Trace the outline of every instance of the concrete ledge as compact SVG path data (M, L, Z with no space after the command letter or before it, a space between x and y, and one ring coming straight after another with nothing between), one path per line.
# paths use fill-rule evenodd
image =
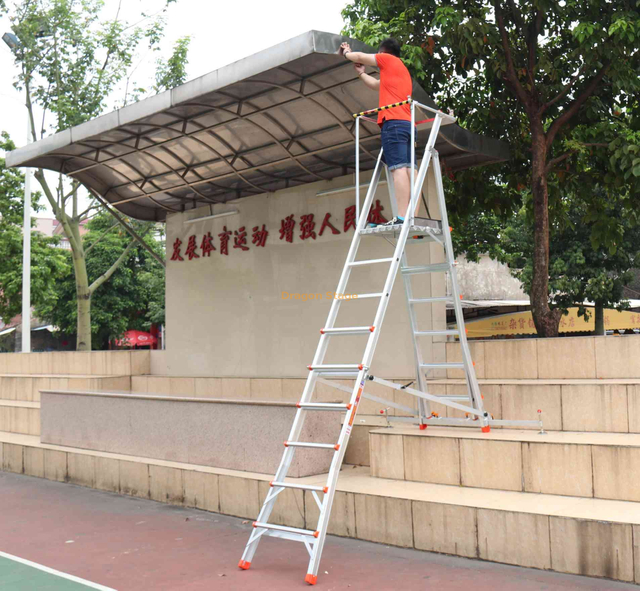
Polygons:
M26 353L6 353L0 354L0 374L47 375L113 375L124 376L150 374L150 351L125 351L62 352Z
M96 391L131 390L131 376L87 375L57 374L6 374L0 374L0 402L4 400L40 402L40 391L45 389L68 390L89 390Z
M573 431L613 433L640 433L640 380L634 378L622 379L590 379L552 380L524 379L520 380L490 379L478 380L485 399L485 408L497 418L508 419L537 419L537 409L542 409L545 430L556 431ZM466 388L464 380L431 380L431 390L436 394L465 394ZM443 416L462 416L458 412L443 407L437 408Z
M480 430L439 427L431 427L424 431L416 429L391 429L370 431L372 475L376 477L469 487L640 502L640 489L637 485L636 475L640 472L640 435L632 434L551 432L543 435L530 431L499 430L483 435Z
M640 357L640 339L636 334L623 336L597 336L476 341L470 342L472 358L476 361L476 370L479 378L526 379L558 379L591 378L603 379L614 378L640 378L640 365L637 361ZM446 345L447 361L460 361L460 345L449 341ZM461 370L448 370L447 377L452 378L462 377Z
M640 583L640 547L632 541L640 532L640 503L501 491L377 479L371 476L367 469L345 466L340 478L329 528L329 533L419 549L571 573ZM271 475L235 471L41 444L36 437L0 432L0 466L6 471L70 482L105 490L254 519L266 492ZM314 528L317 518L317 507L309 496L302 502L301 494L292 494L274 515L274 520L299 528L303 517L307 528ZM326 475L298 479L294 482L318 485L326 481Z
M32 435L40 435L40 413L39 404L32 402L0 400L0 431L4 431Z
M284 450L283 443L288 437L297 408L293 402L259 402L133 395L129 393L43 391L41 405L42 442L60 445L247 471L265 470L275 474ZM339 412L308 412L300 441L332 443L337 442L340 426ZM321 449L298 449L295 454L290 473L294 478L328 471L332 457L332 451Z

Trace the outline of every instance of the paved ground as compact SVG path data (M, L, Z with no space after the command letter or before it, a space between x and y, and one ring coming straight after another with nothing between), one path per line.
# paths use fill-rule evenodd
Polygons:
M242 571L236 567L251 527L239 519L96 491L72 485L0 472L0 551L121 591L196 590L219 591L271 590L284 591L310 588L303 582L308 556L302 545L278 539L264 539L250 570ZM328 537L316 589L332 590L337 589L388 591L436 590L441 591L501 591L638 590L638 586L452 557L333 537ZM17 575L0 562L0 590L21 589L10 582ZM46 589L27 585L23 589Z

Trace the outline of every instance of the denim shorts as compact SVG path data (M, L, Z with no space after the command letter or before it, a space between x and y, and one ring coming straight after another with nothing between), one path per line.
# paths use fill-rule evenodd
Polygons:
M382 127L381 137L383 152L383 160L390 171L401 168L410 168L411 164L411 122L404 120L385 120ZM417 131L415 136L417 139ZM415 162L413 166L417 166Z

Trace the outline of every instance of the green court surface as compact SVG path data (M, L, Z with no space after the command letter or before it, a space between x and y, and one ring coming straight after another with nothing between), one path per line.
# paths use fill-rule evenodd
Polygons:
M99 589L105 591L115 591L107 587L93 583L11 555L0 552L0 590L23 591L80 591L90 589Z

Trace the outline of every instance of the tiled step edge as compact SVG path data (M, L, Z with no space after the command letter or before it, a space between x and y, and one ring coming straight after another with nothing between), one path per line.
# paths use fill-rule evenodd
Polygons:
M568 573L640 582L640 547L632 542L640 538L640 504L636 503L476 489L383 480L371 477L366 469L345 466L338 486L329 533L387 544ZM4 470L180 505L184 505L254 520L268 489L271 476L43 445L34 437L0 433L0 458ZM304 499L302 490L288 489L281 494L272 521L296 527L308 527L317 516L317 509L311 497ZM317 484L323 476L297 480Z

